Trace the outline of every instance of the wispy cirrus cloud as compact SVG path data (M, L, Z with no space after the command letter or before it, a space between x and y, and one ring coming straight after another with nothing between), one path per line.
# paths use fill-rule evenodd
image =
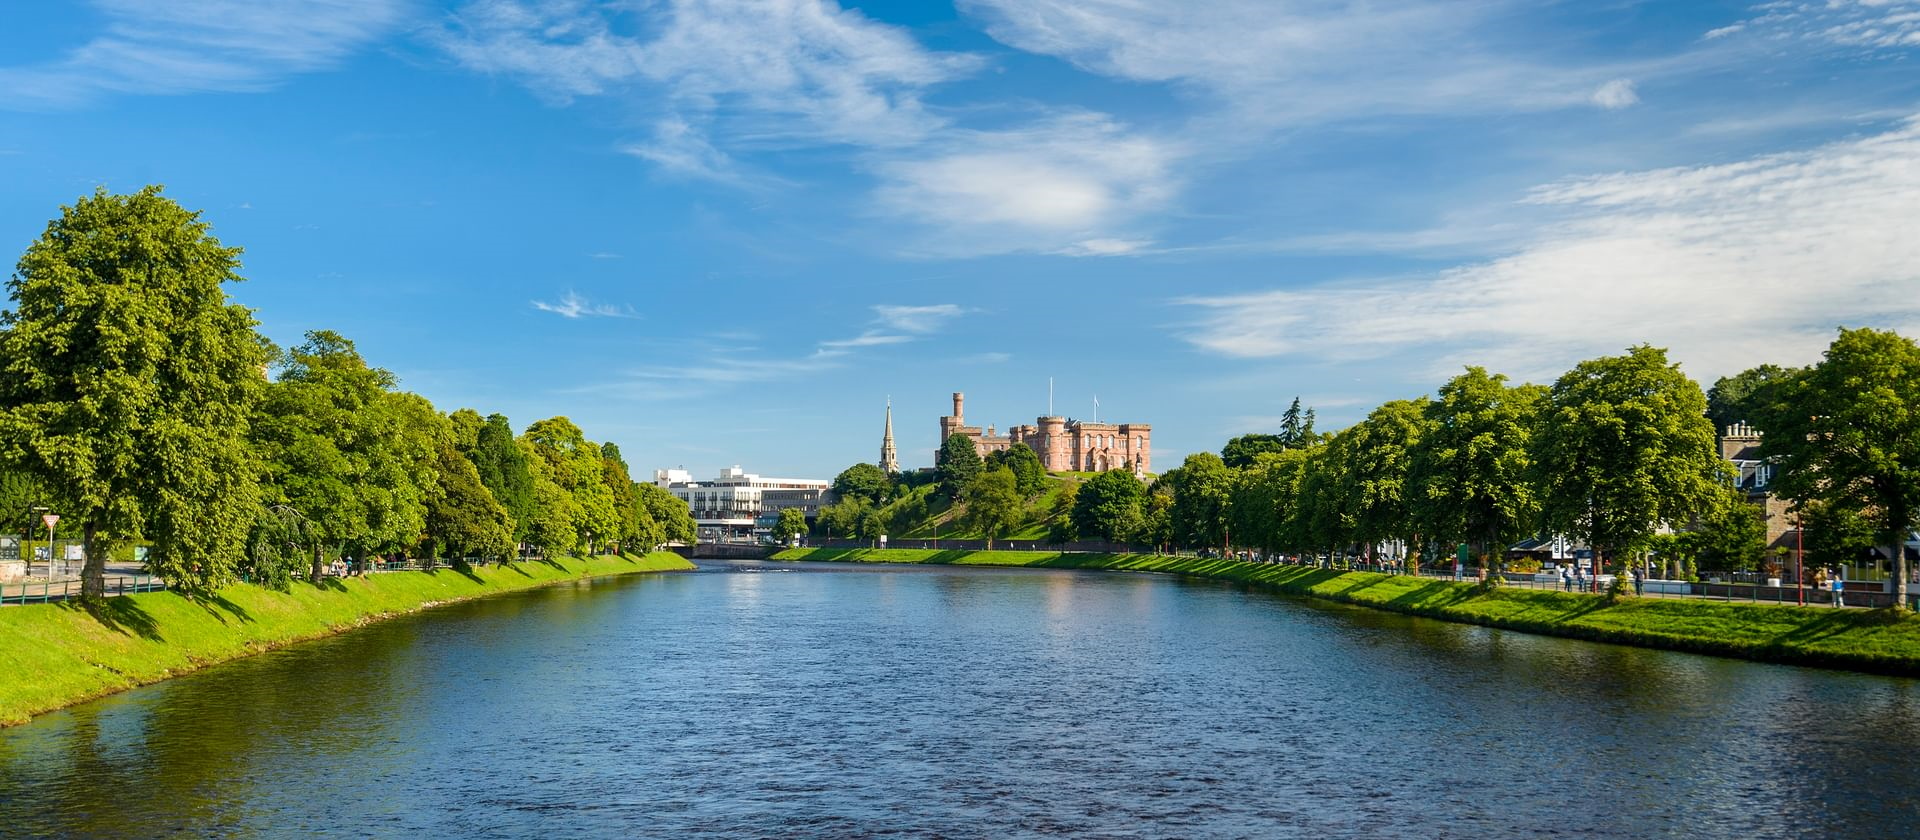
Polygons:
M890 329L916 333L930 333L942 328L950 321L966 314L969 310L957 304L944 303L927 305L900 305L884 304L871 307L877 316L878 323Z
M1385 114L1475 113L1552 109L1622 101L1617 85L1604 99L1595 93L1635 70L1655 72L1660 63L1625 65L1570 61L1527 41L1508 23L1528 10L1528 4L1504 0L1392 0L1364 3L1274 3L1269 0L1218 0L1203 4L1140 3L1133 0L960 0L961 10L983 21L993 38L1024 51L1059 57L1091 72L1128 80L1179 84L1214 99L1239 120L1283 124Z
M1920 0L1820 0L1816 2L1796 2L1792 0L1775 0L1753 6L1754 17L1708 31L1702 37L1707 40L1726 39L1741 35L1773 39L1794 39L1876 51L1920 48Z
M619 305L607 303L596 303L570 290L557 302L535 300L530 303L535 309L560 315L565 318L574 319L590 317L635 318L641 317L628 305Z
M106 24L103 32L58 60L36 65L0 67L0 107L44 108L77 106L107 94L168 94L265 90L290 75L328 68L369 43L398 29L409 13L413 0L286 0L269 4L247 0L92 0Z
M1829 341L1835 324L1920 328L1920 241L1906 230L1920 209L1920 117L1887 132L1804 150L1726 164L1591 176L1545 185L1526 196L1525 203L1553 215L1509 256L1410 279L1314 285L1238 295L1194 297L1179 301L1202 311L1185 338L1203 350L1234 357L1405 358L1439 376L1465 363L1484 364L1532 379L1553 375L1577 360L1645 341L1670 348L1696 377L1722 376L1763 360L1808 361Z

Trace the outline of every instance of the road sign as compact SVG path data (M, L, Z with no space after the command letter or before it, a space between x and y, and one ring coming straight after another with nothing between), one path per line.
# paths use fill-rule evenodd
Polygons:
M44 514L41 518L44 525L49 529L53 529L59 521L60 516L56 514Z

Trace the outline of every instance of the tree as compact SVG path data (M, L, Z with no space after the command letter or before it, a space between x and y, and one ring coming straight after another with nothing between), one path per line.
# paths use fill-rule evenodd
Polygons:
M1030 497L1045 489L1046 471L1038 455L1024 443L1014 443L1006 449L993 452L985 459L984 466L989 469L1004 466L1015 474L1017 491L1023 496Z
M689 505L665 489L651 484L637 484L636 489L640 500L659 530L661 540L666 543L691 546L697 542L697 524L692 518Z
M892 486L891 478L875 464L861 462L846 468L833 480L832 487L834 493L841 498L860 496L877 505L885 501Z
M1920 521L1920 345L1898 333L1868 329L1842 329L1819 363L1766 390L1768 403L1757 412L1758 426L1765 432L1760 453L1778 465L1772 489L1803 504L1819 502L1859 514L1869 523L1879 544L1889 552L1895 599L1902 609L1907 608L1908 570L1903 545Z
M867 537L868 515L874 512L874 506L865 496L850 496L821 508L815 523L830 539L836 534L843 538L855 539Z
M788 543L795 538L807 534L808 524L803 510L799 508L785 508L780 511L778 520L772 530L772 536L775 542L782 544Z
M239 249L223 246L199 217L148 187L133 195L110 195L102 189L66 208L26 250L7 286L14 308L0 313L0 462L31 476L80 527L85 543L82 594L88 600L104 597L104 567L114 549L142 537L152 542L151 568L186 591L214 588L233 578L258 508L258 458L244 441L264 384L260 372L267 356L248 309L229 303L222 284L239 281Z
M526 451L516 442L509 418L497 413L488 416L476 431L473 446L463 453L473 462L481 482L509 513L513 523L514 540L525 540L534 514L534 479ZM460 436L456 422L456 445Z
M1735 423L1752 421L1756 409L1763 405L1765 388L1783 381L1799 371L1770 364L1763 364L1735 375L1718 379L1706 393L1706 413L1718 434Z
M1445 543L1472 542L1481 546L1483 560L1497 572L1506 545L1530 533L1540 508L1534 488L1529 442L1544 389L1534 385L1507 386L1505 375L1491 375L1483 368L1471 366L1440 388L1438 399L1425 405L1426 432L1409 451L1409 508L1422 534Z
M1843 504L1812 500L1801 503L1796 519L1802 535L1805 565L1812 568L1836 567L1857 563L1871 552L1875 543L1874 525L1867 517Z
M513 552L512 521L506 510L481 483L475 467L448 442L439 448L434 471L441 490L428 503L425 520L425 532L439 552L457 560L470 556L485 558L502 558Z
M1628 553L1645 547L1644 541L1662 523L1685 523L1707 511L1726 485L1725 464L1718 454L1712 422L1705 417L1705 397L1698 386L1669 361L1664 350L1640 344L1621 355L1580 362L1553 385L1535 433L1536 465L1545 524L1554 530L1586 538L1600 560L1615 559L1616 587L1623 587Z
M980 533L986 541L988 550L992 549L994 540L1007 532L1019 521L1022 510L1022 498L1018 492L1014 475L1010 469L1002 467L981 472L970 480L963 491L963 500L966 506L965 523L971 529Z
M1258 455L1265 453L1280 452L1289 448L1282 437L1276 434L1250 433L1231 438L1221 451L1220 455L1225 465L1231 468L1238 469L1250 466Z
M1233 530L1241 544L1257 547L1268 555L1308 547L1310 542L1302 537L1297 526L1301 482L1309 455L1305 449L1291 449L1258 454L1249 466L1234 473L1231 508Z
M1369 544L1398 539L1413 547L1420 542L1410 504L1408 481L1413 450L1429 428L1425 411L1428 401L1424 399L1390 401L1373 410L1365 420L1337 436L1349 438L1343 452L1345 464L1335 493L1351 502L1353 538Z
M1282 417L1281 429L1277 437L1285 448L1297 448L1311 444L1317 439L1314 429L1315 415L1313 408L1306 408L1303 414L1300 398L1296 396Z
M1175 539L1183 544L1197 546L1217 546L1224 550L1230 549L1234 476L1219 457L1207 452L1190 454L1180 467L1168 475L1173 500L1169 513L1171 529Z
M1080 484L1071 481L1060 485L1046 514L1048 522L1047 541L1056 545L1076 541L1080 535L1073 518L1073 512L1077 505L1077 500Z
M1071 512L1071 519L1078 534L1096 537L1111 543L1129 540L1142 524L1142 509L1146 496L1146 486L1128 470L1110 470L1095 475L1079 487Z
M312 543L305 546L309 559L309 578L317 582L326 554L373 553L414 545L424 530L427 501L439 490L431 462L441 443L451 441L450 424L419 396L392 392L396 381L390 372L368 366L351 341L331 331L309 331L303 344L282 355L279 377L267 390L253 425L254 444L265 458L263 488L267 505L288 505L311 523Z
M586 439L581 429L565 417L554 417L531 424L521 436L530 445L531 451L544 464L546 477L570 495L577 518L573 522L576 532L573 543L591 556L604 542L618 542L625 532L617 498L607 484L603 454L599 446Z
M972 440L965 435L953 434L945 440L936 457L936 471L942 492L952 499L958 499L971 479L981 471L982 463Z
M1692 556L1709 569L1732 571L1760 569L1766 557L1766 527L1762 508L1748 501L1745 494L1730 486L1723 485L1711 497L1700 516L1697 527L1685 536L1686 546Z

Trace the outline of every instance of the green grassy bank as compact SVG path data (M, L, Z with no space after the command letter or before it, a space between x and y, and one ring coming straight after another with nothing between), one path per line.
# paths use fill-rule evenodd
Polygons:
M1767 661L1920 677L1920 617L1895 615L1892 611L1743 604L1684 599L1628 598L1609 606L1602 596L1526 589L1484 590L1474 584L1362 572L1346 572L1185 557L1041 552L976 552L898 549L794 549L775 554L773 560L795 560L1019 566L1161 572L1268 586L1281 591L1413 615L1549 635Z
M0 608L0 726L22 723L32 715L296 642L334 634L363 624L449 602L526 589L586 577L693 568L693 564L673 553L658 552L642 557L599 557L476 568L470 573L451 570L383 573L364 578L329 579L317 585L300 582L284 593L252 585L236 585L200 600L169 591L110 598L94 612L71 602Z

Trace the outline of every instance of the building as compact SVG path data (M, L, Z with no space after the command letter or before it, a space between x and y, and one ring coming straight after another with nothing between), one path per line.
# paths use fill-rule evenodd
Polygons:
M889 396L887 403L885 424L880 458L878 465L882 471L890 475L896 474L900 472L892 430L891 419L891 405Z
M952 393L953 414L939 418L941 443L956 434L970 438L981 458L1021 442L1037 453L1045 470L1052 471L1105 471L1115 469L1128 469L1141 476L1151 472L1151 426L1139 423L1105 423L1080 421L1058 416L1038 416L1035 424L1010 426L1005 435L999 435L991 424L985 429L965 425L963 412L964 393Z
M800 508L810 520L816 518L820 507L830 502L831 481L822 479L771 478L748 473L738 465L722 470L718 478L706 481L693 481L690 473L682 469L660 469L655 471L655 483L688 504L701 539L712 541L749 540L770 531L770 523L763 524L765 515L772 514L776 522L779 511L789 508Z

